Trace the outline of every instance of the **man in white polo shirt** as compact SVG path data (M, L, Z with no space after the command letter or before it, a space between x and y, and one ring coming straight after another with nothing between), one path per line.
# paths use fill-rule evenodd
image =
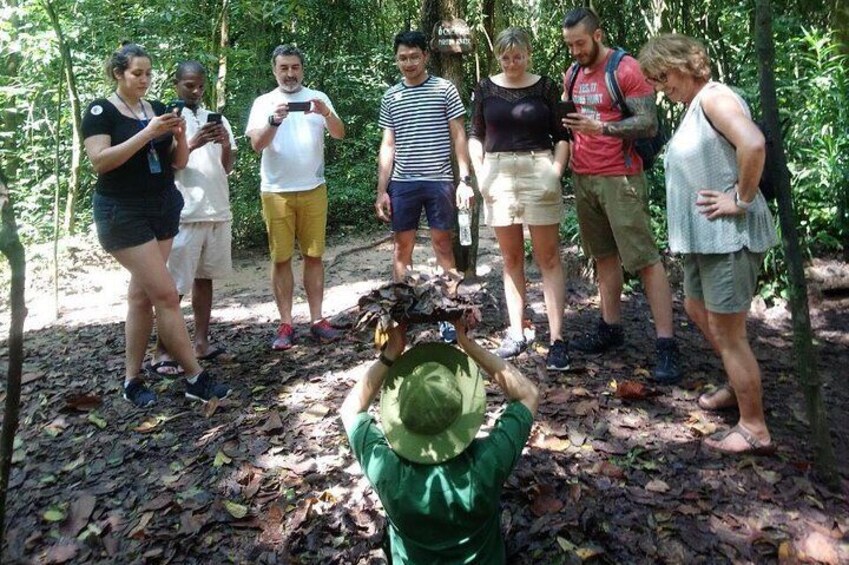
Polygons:
M288 350L294 343L292 312L294 280L291 264L296 238L303 258L303 282L311 317L310 334L321 343L338 339L341 335L322 316L324 273L322 258L324 252L327 211L327 192L324 175L324 133L326 129L334 139L343 139L345 132L344 124L336 114L327 94L303 86L304 70L304 57L300 50L290 45L280 45L272 53L272 68L279 87L257 98L252 105L246 133L254 150L261 153L261 184L263 215L266 223L272 264L271 283L281 321L272 344L274 350Z
M235 160L236 143L229 123L221 114L213 113L202 107L203 96L206 84L206 71L199 62L190 60L179 63L174 82L176 96L186 104L181 113L184 119L190 154L187 166L174 172L175 184L182 194L185 203L181 213L179 233L175 238L168 262L168 269L174 279L180 296L191 294L195 328L194 346L195 354L200 361L228 357L223 346L213 346L208 338L213 294L213 280L226 276L232 270L231 251L231 218L228 178ZM150 365L151 369L161 375L173 375L181 372L180 367L168 354L161 342L157 341L156 354Z

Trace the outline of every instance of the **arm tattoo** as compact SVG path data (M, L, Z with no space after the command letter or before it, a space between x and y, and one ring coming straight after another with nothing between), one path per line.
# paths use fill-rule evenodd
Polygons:
M653 95L640 97L626 98L626 106L631 115L616 122L606 122L605 135L626 139L650 137L656 133L658 126L656 104Z

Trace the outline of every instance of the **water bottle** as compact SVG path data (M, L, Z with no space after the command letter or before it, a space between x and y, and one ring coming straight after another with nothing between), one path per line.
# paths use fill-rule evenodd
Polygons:
M458 212L459 242L461 246L469 246L472 244L471 225L471 216L469 208L461 208Z

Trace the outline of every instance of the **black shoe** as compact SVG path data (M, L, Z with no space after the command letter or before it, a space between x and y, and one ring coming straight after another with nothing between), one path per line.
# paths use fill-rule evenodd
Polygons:
M500 347L494 352L497 356L503 359L508 359L516 356L526 350L527 346L527 341L524 339L520 340L516 340L508 334L502 341Z
M613 347L621 346L624 342L624 332L621 324L608 324L600 319L595 333L587 333L583 336L573 340L569 343L571 348L580 351L588 353L602 353Z
M156 394L146 386L143 380L139 378L135 378L128 384L124 386L123 394L123 398L140 408L144 408L153 404L156 400Z
M567 350L567 346L564 341L559 339L550 345L546 360L546 366L548 370L559 371L567 371L570 367L570 359Z
M662 384L676 384L683 378L678 363L678 358L679 354L677 344L673 338L658 338L656 343L657 359L656 366L654 372L654 379Z
M203 371L198 376L194 384L186 380L186 388L185 397L194 400L198 400L204 403L208 402L213 396L220 400L225 398L231 393L231 388L226 384L214 382L207 372Z

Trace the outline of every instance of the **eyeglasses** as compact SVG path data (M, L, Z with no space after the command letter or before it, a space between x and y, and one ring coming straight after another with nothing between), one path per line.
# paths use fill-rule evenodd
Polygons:
M397 63L404 64L408 63L417 64L421 62L424 56L417 54L407 56L403 55L396 57Z
M651 77L647 76L646 78L649 83L656 84L665 85L668 80L668 76L666 72L661 72L655 77Z

